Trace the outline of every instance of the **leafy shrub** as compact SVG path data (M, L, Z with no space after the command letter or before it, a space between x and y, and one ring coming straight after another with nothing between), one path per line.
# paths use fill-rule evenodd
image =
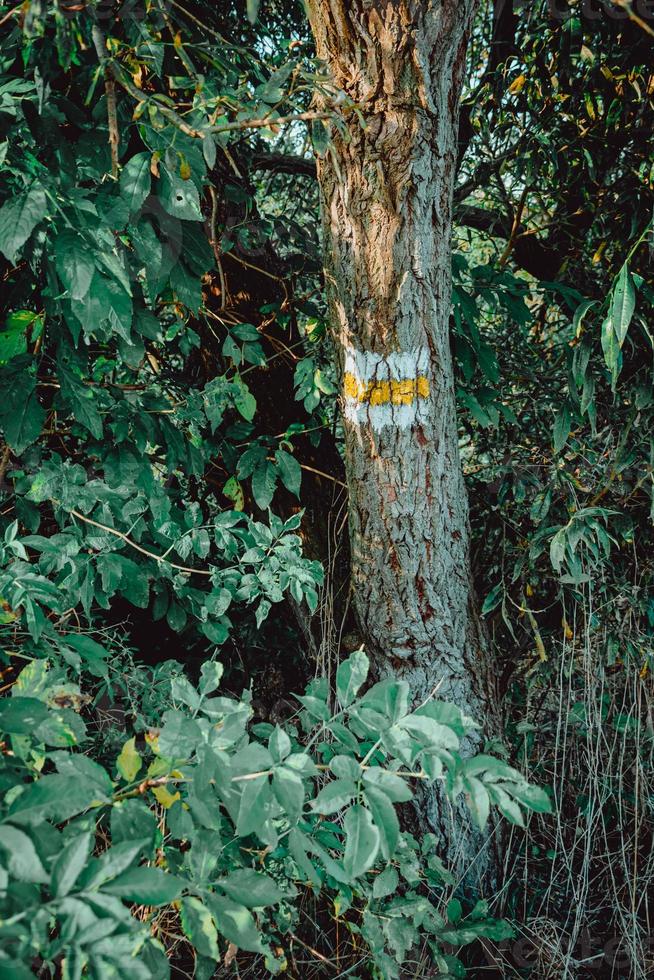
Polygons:
M335 705L331 707L327 681L315 680L297 701L297 710L285 725L253 724L249 694L236 699L218 693L223 667L214 660L204 664L196 687L180 672L157 668L161 714L155 726L137 705L117 754L110 741L91 737L94 712L64 659L32 659L0 704L0 729L5 740L0 773L2 824L0 835L0 969L17 978L30 977L36 963L41 976L153 978L169 976L166 933L172 920L194 950L196 977L210 977L221 960L245 953L261 957L267 975L285 969L284 949L297 926L302 895L310 892L333 904L359 938L380 977L396 977L407 952L419 939L430 947L440 976L462 976L462 966L443 946L463 946L482 936L500 939L510 934L508 924L490 919L483 901L464 919L457 899L450 902L446 919L435 904L452 880L436 856L431 836L420 843L400 828L396 807L412 799L414 782L441 779L451 801L466 792L479 826L484 826L492 803L513 823L521 824L523 808L547 813L550 798L502 760L488 754L464 759L459 751L462 738L476 726L452 705L432 700L411 711L407 683L388 678L366 688L368 657L360 649L338 667ZM63 634L60 648L96 652L96 673L106 673L106 650L87 636Z

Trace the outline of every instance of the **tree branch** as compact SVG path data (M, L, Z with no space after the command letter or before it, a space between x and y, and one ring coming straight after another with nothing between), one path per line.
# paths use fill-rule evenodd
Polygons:
M294 175L299 175L316 178L317 172L315 160L291 154L256 152L251 159L252 168L261 171L269 171Z
M171 567L183 572L190 574L197 574L205 576L211 576L212 572L208 570L189 567L177 564L140 546L140 545L129 538L126 534L106 525L85 516L75 509L71 509L70 514L89 525L96 527L120 539L125 543L142 554L154 560L159 563L166 563Z

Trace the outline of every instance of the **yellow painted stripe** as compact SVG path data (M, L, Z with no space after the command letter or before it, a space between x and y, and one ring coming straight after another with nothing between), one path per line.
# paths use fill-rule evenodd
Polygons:
M430 388L428 377L424 376L412 379L373 381L362 383L351 372L346 372L344 378L344 394L347 399L362 404L368 404L375 406L390 404L397 405L411 405L416 400L429 398Z

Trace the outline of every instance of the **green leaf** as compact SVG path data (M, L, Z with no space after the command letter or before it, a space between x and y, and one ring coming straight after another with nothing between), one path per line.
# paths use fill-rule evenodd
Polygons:
M118 771L125 781L129 783L133 782L142 765L142 760L140 755L136 749L135 739L133 736L123 744L121 751L117 758L116 763Z
M356 784L351 779L337 779L330 782L321 790L316 798L311 804L312 809L317 812L327 815L335 813L347 806L355 796L357 792Z
M353 652L350 657L339 665L336 675L337 698L343 707L349 706L356 697L359 690L367 678L369 669L369 659L362 648Z
M20 250L41 220L45 217L47 210L47 197L41 185L35 185L27 192L6 202L0 209L0 249L10 263L14 264Z
M18 456L40 436L45 419L45 412L38 400L36 392L36 380L17 368L8 379L9 368L0 381L3 393L3 402L0 406L0 421L6 441ZM17 365L17 358L11 364Z
M49 877L45 869L30 837L22 831L7 824L1 824L0 829L0 847L6 852L7 858L6 866L10 875L19 881L40 884L48 883Z
M120 179L120 188L121 196L126 202L132 214L140 210L151 189L151 180L150 165L151 155L146 152L138 154L131 158L122 171Z
M55 255L57 272L71 299L82 301L89 291L95 268L95 264L87 243L75 231L65 230L58 235L55 244Z
M184 886L184 881L158 868L147 867L131 868L102 887L102 891L130 902L146 905L168 905L179 897Z
M145 803L142 799L129 798L121 802L114 803L111 812L111 838L114 846L124 842L144 841L153 842L157 831L157 821L156 814Z
M238 387L234 394L234 404L242 417L247 421L252 421L255 415L257 407L256 399L244 383L241 383Z
M59 397L67 402L76 421L85 426L95 439L101 439L103 435L103 428L102 419L98 411L94 390L83 383L82 379L76 375L74 371L64 364L61 357L58 362L58 378L60 385Z
M268 747L272 757L277 764L281 762L291 753L291 742L287 733L277 724L269 739Z
M555 455L562 450L566 443L570 433L571 419L569 406L566 401L558 413L555 420L553 434L553 443Z
M375 861L380 847L380 832L374 824L370 811L361 805L354 805L346 812L343 823L346 836L344 857L343 862L344 870L351 880L358 878L371 868Z
M42 331L43 323L43 316L28 310L18 310L8 314L4 328L0 333L0 363L5 363L15 357L27 353L27 333L29 332L32 340L36 340Z
M273 773L272 784L273 792L277 800L284 809L291 824L296 823L302 812L305 796L304 784L299 774L286 766L278 766Z
M596 305L596 301L592 300L584 300L576 309L573 320L573 331L576 337L580 335L584 319L589 310Z
M482 781L472 776L466 776L463 781L467 796L468 805L478 827L483 830L487 822L490 809L490 800L487 788Z
M381 874L376 877L373 886L373 898L378 899L384 898L395 893L399 884L399 876L397 871L393 866L388 866Z
M275 452L275 457L282 482L287 489L297 497L299 496L301 485L302 472L300 465L294 456L284 450L280 449Z
M562 527L554 535L550 543L550 559L552 566L557 573L560 573L565 556L567 541L567 527Z
M380 790L393 802L406 802L412 799L413 795L412 791L406 779L393 773L378 767L371 767L364 771L363 778L364 783Z
M488 784L487 788L491 801L495 803L502 814L510 823L520 827L524 827L524 819L519 804L514 800L500 787L494 784Z
M440 723L429 717L422 715L412 714L398 722L401 726L420 738L426 746L451 750L457 750L459 746L459 739L453 730L448 726Z
M97 784L91 784L83 777L73 777L58 775L47 775L30 785L18 796L13 800L9 809L9 818L15 823L37 824L46 818L56 823L65 821L99 803L107 802L106 798Z
M248 908L257 908L277 904L283 899L283 894L273 879L266 875L250 869L239 869L218 880L215 884L234 901Z
M633 280L626 263L622 267L614 287L612 297L611 322L619 347L621 348L626 337L636 306L636 295Z
M260 934L251 912L245 907L219 895L213 893L205 899L212 912L219 931L227 940L243 950L254 952L264 952L264 947Z
M159 196L162 206L167 213L178 219L200 221L202 217L198 192L196 187L192 180L184 180L177 176L164 171L160 179Z
M461 903L458 899L454 898L447 904L447 917L449 922L456 925L461 921L463 911Z
M209 660L202 663L199 685L199 692L204 697L209 694L218 689L224 670L223 664L215 660Z
M93 840L92 833L88 832L71 839L53 865L51 877L51 893L58 898L68 895L86 864L91 852Z
M620 372L621 362L621 352L617 337L611 318L606 318L602 324L601 339L602 348L606 365L611 374L612 389L614 389Z
M394 806L384 792L372 786L367 786L365 793L365 797L376 826L380 833L380 844L382 853L385 859L389 860L393 857L398 843L400 830L399 821Z
M138 863L142 854L150 845L150 841L146 836L121 842L114 845L104 852L90 864L83 876L81 884L85 890L95 889L120 876L132 866ZM141 870L133 866L130 870Z
M504 595L504 583L500 582L489 592L484 601L481 612L482 615L487 615L501 603Z
M526 807L538 813L544 813L548 814L552 812L552 806L551 801L547 793L542 788L535 786L525 783L503 784L503 788L509 792L516 799Z
M255 23L257 19L260 5L260 0L247 0L247 13L248 19L252 25Z
M275 491L277 477L277 473L273 464L269 460L265 460L257 466L252 475L252 491L256 504L263 510L267 509L271 502Z
M40 724L48 719L50 712L46 703L38 698L26 697L4 698L0 703L0 730L6 733L21 735L30 735Z
M181 902L180 917L183 931L198 953L217 961L220 956L218 945L218 936L211 912L205 907L199 899L192 897L185 897Z

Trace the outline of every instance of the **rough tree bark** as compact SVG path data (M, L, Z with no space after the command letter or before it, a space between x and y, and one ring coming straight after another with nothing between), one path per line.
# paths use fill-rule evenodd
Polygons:
M458 449L453 376L449 337L452 196L457 155L458 106L474 0L331 0L307 0L319 57L329 66L335 84L355 102L362 116L349 112L346 137L334 131L332 147L317 164L322 196L326 276L333 329L341 363L354 603L367 648L379 670L406 678L420 700L440 684L438 696L452 701L494 730L495 707L487 652L475 613L470 576L467 502ZM440 802L434 798L428 819L460 866L471 854Z

